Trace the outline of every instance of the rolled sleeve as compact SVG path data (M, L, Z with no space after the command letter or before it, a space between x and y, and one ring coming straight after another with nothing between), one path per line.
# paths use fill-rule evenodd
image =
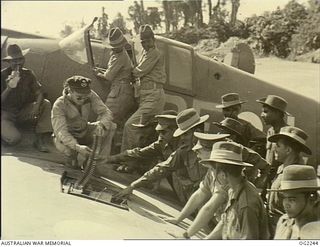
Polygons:
M171 173L176 170L177 154L175 151L168 159L160 163L159 163L153 168L147 172L141 177L137 180L132 183L131 185L135 188L141 187L149 184L162 178L166 177Z

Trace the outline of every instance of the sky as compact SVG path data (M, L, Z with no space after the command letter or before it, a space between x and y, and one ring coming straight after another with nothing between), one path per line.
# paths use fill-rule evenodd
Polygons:
M30 33L37 33L54 37L58 37L65 24L79 24L82 20L87 24L91 22L95 16L101 16L101 9L104 5L105 11L109 17L109 21L113 19L119 11L124 17L128 17L127 11L129 6L133 4L133 0L127 0L125 1L1 1L1 19L2 27ZM241 20L254 14L263 14L263 12L275 10L277 6L282 7L290 0L240 0L240 6L237 18ZM161 6L161 1L157 0L150 1L144 0L145 7L152 6ZM307 0L296 0L300 3L307 4ZM126 21L129 28L133 26L127 21ZM212 0L214 5L216 1ZM207 15L204 12L205 19Z

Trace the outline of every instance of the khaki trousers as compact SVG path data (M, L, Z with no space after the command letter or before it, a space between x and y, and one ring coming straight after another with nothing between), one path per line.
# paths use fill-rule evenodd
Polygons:
M141 115L147 116L151 118L157 114L161 114L164 108L165 102L165 94L163 89L152 89L148 90L141 90L140 95L139 109L128 119L124 126L122 141L121 151L123 151L137 147L141 147L141 139L145 138L144 128L136 127L131 125L134 123L139 123Z
M26 119L25 116L32 111L33 103L30 103L23 108L20 112L16 113L12 113L7 111L1 110L1 139L7 143L11 145L17 144L21 139L21 134L17 127L18 124L31 124L34 120ZM45 133L52 132L51 117L51 104L49 100L44 99L40 106L40 113L36 121L35 126L35 133L40 134Z

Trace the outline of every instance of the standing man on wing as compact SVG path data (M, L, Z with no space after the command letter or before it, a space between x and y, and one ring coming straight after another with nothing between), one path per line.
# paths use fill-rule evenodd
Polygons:
M139 109L129 118L125 124L123 134L121 151L123 151L137 147L141 147L140 139L143 134L143 129L132 126L133 123L138 123L142 114L146 118L152 119L156 115L162 113L165 103L165 96L163 88L166 78L164 63L164 58L155 45L154 33L149 25L142 25L140 28L139 35L143 49L143 53L137 66L133 69L132 73L136 81L135 85L137 96L139 96Z

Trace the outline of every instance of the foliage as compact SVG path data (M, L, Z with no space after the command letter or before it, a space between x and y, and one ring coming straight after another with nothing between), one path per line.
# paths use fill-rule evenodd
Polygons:
M289 46L290 40L291 42L292 35L298 32L298 28L299 26L307 16L307 12L304 6L298 3L294 0L292 0L282 9L278 8L277 10L271 12L267 12L261 16L254 16L250 18L246 19L246 27L250 34L250 40L253 46L262 54L273 54L280 57L287 57L291 50Z
M65 24L64 29L60 31L60 35L63 39L64 38L68 36L74 32L73 29L73 27L71 25L67 24Z
M146 24L145 19L146 21L146 13L143 6L143 1L140 2L140 4L136 1L134 1L133 5L129 6L128 12L129 18L133 23L135 32L138 33L139 31L139 27L144 24Z
M161 27L161 21L160 14L157 7L148 7L147 10L145 17L146 19L146 24L147 24L151 25L153 29L157 29L157 27Z
M316 50L320 48L320 5L319 1L313 0L309 2L308 14L305 19L297 29L297 33L292 36L292 40L290 44L290 47L292 51L292 56L294 57L297 55L303 54L313 50Z
M123 33L127 33L126 23L124 19L124 18L121 13L118 13L115 18L110 24L110 29L116 27L118 27Z

